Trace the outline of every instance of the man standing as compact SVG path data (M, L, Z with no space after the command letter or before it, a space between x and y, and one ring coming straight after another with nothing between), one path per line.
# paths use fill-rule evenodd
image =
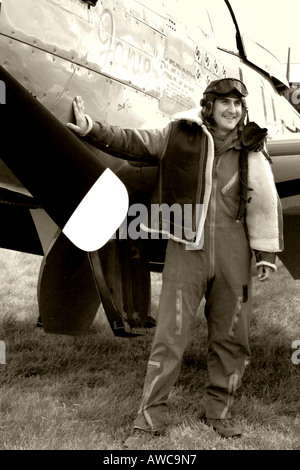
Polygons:
M85 114L81 98L77 97L74 102L76 125L69 123L67 127L82 135L88 135L90 142L114 156L128 160L155 161L159 166L158 178L153 193L153 203L183 206L190 203L192 210L192 227L186 227L182 221L182 237L178 236L178 227L163 220L155 228L145 222L141 227L150 232L168 233L169 238L165 262L157 325L147 369L142 399L132 433L124 444L128 448L137 448L151 438L164 433L166 426L165 416L169 394L179 374L183 354L188 343L190 327L201 300L205 296L205 314L208 326L208 381L206 391L206 422L224 437L240 436L242 432L231 420L231 407L250 355L249 330L251 287L251 250L255 250L259 279L265 282L276 269L275 254L283 249L281 209L269 163L266 158L257 131L250 141L258 145L245 145L248 127L244 127L247 90L242 82L232 77L211 82L205 91L201 103L201 114L188 111L169 124L165 129L152 131L148 130L122 129L104 122L94 122ZM255 124L251 129L262 131Z

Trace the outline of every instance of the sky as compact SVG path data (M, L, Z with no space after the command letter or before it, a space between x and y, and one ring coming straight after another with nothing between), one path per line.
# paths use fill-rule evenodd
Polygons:
M300 0L231 0L231 5L238 16L241 29L259 43L271 51L283 63L287 63L288 47L291 47L291 63L300 63Z

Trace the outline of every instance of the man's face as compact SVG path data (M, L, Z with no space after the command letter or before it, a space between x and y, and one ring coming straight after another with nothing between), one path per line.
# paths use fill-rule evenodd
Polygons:
M230 131L234 129L239 122L241 118L242 114L242 102L236 95L232 94L226 96L215 99L213 110L213 118L215 122L217 128L219 132L223 135L227 135Z

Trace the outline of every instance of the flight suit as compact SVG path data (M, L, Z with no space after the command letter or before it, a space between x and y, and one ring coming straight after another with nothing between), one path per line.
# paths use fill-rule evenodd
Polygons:
M91 137L91 144L118 158L159 164L159 169L152 196L151 207L165 203L169 207L175 204L192 206L192 223L187 225L184 217L184 230L181 238L175 235L176 223L172 223L166 232L169 238L164 269L157 325L148 366L140 409L133 426L148 431L162 431L165 427L165 411L169 394L179 374L182 357L189 339L190 327L201 300L205 296L205 313L208 325L208 349L207 418L220 419L230 417L230 410L236 391L239 387L250 352L248 339L251 291L251 248L260 254L260 263L265 263L266 257L282 250L282 228L280 207L271 169L262 152L248 152L248 184L251 189L251 202L246 209L247 228L243 220L236 222L240 199L240 182L239 167L240 141L235 148L234 143L221 154L215 148L212 135L204 125L195 125L187 116L178 121L172 122L163 130L142 130L122 129L101 121L96 135ZM163 217L158 226L150 221L140 224L141 228L152 235L162 234L165 229ZM202 235L202 223L204 219L204 249L192 249ZM198 204L202 209L199 225L195 224ZM274 261L268 258L266 263L273 266Z
M208 381L206 390L207 400L206 414L208 418L222 419L230 417L230 410L236 391L240 385L250 351L248 339L251 290L251 252L244 223L235 221L238 209L240 185L238 168L239 150L231 147L227 152L215 158L213 170L212 189L204 230L204 248L199 250L188 249L186 245L169 239L163 275L163 280L156 331L148 364L141 405L134 427L159 432L165 428L165 413L168 396L179 374L183 354L188 342L191 325L201 300L205 296L205 314L208 326Z

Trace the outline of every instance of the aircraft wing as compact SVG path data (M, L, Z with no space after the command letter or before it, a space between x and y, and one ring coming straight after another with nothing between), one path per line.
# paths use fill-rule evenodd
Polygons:
M271 156L273 163L272 168L278 192L281 199L300 194L300 133L291 133L287 134L279 135L269 140L267 146L270 157Z
M273 163L272 167L278 192L281 199L283 210L284 246L284 252L277 254L295 280L300 278L300 134L296 133L295 134L281 135L276 137L268 142L268 151L272 159Z
M30 193L7 166L0 158L0 216L1 220L0 243L0 247L33 254L38 255L43 255L43 246L44 242L39 235L38 228L35 222L33 215L41 212L41 207L37 200L33 198ZM45 233L48 231L48 227Z

